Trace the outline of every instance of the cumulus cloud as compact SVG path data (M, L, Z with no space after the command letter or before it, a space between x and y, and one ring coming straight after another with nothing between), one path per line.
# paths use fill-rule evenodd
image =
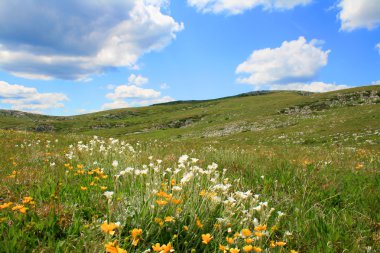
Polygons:
M2 0L0 4L0 68L20 77L36 79L86 79L89 75L103 72L115 67L126 67L135 68L139 58L146 53L160 50L170 43L183 28L183 24L176 22L173 18L162 11L169 2L165 0L115 0L101 1L85 0L81 1L71 0L62 1L40 0Z
M355 29L362 28L372 29L376 27L380 24L380 1L376 0L341 0L338 5L340 9L338 16L341 21L341 29L347 31L351 31Z
M216 14L221 13L225 13L233 15L242 13L243 12L260 6L266 10L286 10L291 9L299 5L306 5L312 2L312 0L187 0L188 4L193 7L194 7L199 11L205 13L214 13Z
M63 101L67 101L68 99L66 95L61 93L38 93L37 89L16 84L10 84L4 81L0 81L0 103L5 104L11 105L11 108L15 110L20 110L40 113L46 109L57 108L63 108L64 106Z
M161 96L161 92L153 89L141 88L140 86L149 82L148 78L144 77L140 75L136 75L132 74L128 79L128 85L123 84L118 86L108 85L109 88L113 90L113 92L106 94L106 98L107 98L113 101L102 105L102 109L111 109L131 107L138 106L145 106L153 104L169 102L174 100L169 96Z
M126 99L131 98L142 98L147 99L152 98L156 98L160 97L161 93L152 89L146 89L133 85L121 85L116 87L113 93L110 93L105 96L108 98L114 100Z
M345 85L340 85L321 82L313 82L309 83L291 83L283 85L272 85L270 86L270 90L294 90L301 91L320 92L325 92L338 90L350 88L349 86Z
M136 86L140 86L145 84L149 82L149 79L140 75L131 74L128 79L129 84L136 85Z
M326 65L328 60L329 50L324 51L317 46L318 41L314 40L308 43L304 37L300 37L298 40L283 42L281 46L277 48L268 48L254 51L248 59L237 67L236 72L238 74L249 75L245 77L241 76L236 80L240 83L244 83L258 86L276 84L285 84L309 81L316 76L320 68Z

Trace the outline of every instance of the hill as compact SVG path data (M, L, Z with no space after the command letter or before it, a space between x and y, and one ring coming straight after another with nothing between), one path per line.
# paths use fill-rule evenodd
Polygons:
M379 144L380 120L380 86L368 86L325 93L314 93L291 91L267 91L246 93L231 97L202 101L179 101L138 108L128 108L105 111L82 115L66 117L47 116L14 111L0 110L0 129L5 129L60 133L64 134L71 133L106 136L128 136L132 138L146 139L147 138L180 140L205 138L210 139L225 140L242 143L271 143L275 144L288 143L313 144L313 143L342 144L346 143Z

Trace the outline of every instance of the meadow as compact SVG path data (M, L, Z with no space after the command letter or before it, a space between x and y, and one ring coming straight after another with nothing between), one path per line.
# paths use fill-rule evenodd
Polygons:
M342 94L332 93L308 96L288 92L230 98L222 100L163 105L125 111L119 110L66 118L30 115L22 116L4 112L0 122L0 167L0 252L278 252L378 252L380 248L380 127L378 98L372 91L378 92L379 86L347 91L349 99L341 101ZM355 100L351 94L370 90L370 98L361 96ZM330 101L328 110L325 101Z

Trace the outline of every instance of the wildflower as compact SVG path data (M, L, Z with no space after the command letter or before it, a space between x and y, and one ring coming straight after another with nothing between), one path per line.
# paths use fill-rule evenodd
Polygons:
M200 220L200 219L197 218L196 221L196 226L201 229L202 227L203 229L203 225Z
M34 203L33 198L31 197L24 197L22 201L23 204L29 204L33 205Z
M116 240L113 242L109 242L105 244L105 248L107 253L127 253L127 251L119 247Z
M253 250L256 252L262 252L262 249L259 247L255 247L254 245Z
M276 246L274 242L275 241L270 241L270 248L275 248Z
M157 200L156 203L161 206L163 206L167 204L168 202L164 200Z
M114 230L119 227L118 224L114 223L110 223L104 222L101 226L101 230L105 233L107 234L114 235L115 231Z
M142 229L139 229L135 228L131 230L130 233L133 239L135 239L139 238L142 234Z
M22 205L17 205L13 207L12 210L15 211L19 211L21 213L25 214L27 209L29 208L27 208Z
M188 226L184 226L183 228L186 232L187 230L188 232L189 228Z
M79 188L83 191L87 190L87 187L82 186Z
M286 244L286 242L278 241L280 242L276 242L276 245L279 246L285 246Z
M247 244L251 244L254 240L253 238L246 238L245 241Z
M267 225L259 225L254 228L256 231L265 231L267 229Z
M206 234L202 234L202 243L204 244L208 244L211 240L213 237L208 233Z
M227 251L228 248L225 246L221 244L219 244L219 250L223 251Z
M103 194L108 200L112 199L112 197L114 193L115 192L109 191L104 192Z
M247 229L243 229L241 232L243 236L248 237L252 235L252 234L251 230Z
M0 204L0 209L4 209L9 207L14 203L12 202L7 202L9 203L5 203L1 205Z
M174 222L175 221L173 217L172 216L169 216L165 217L164 221L165 219L165 222Z
M117 162L119 161L114 160L112 163L112 165L115 169L117 167L119 163Z
M159 244L161 243L157 243L153 245L152 244L152 248L154 252L160 252L162 249L163 247Z
M236 248L231 248L230 251L230 253L239 253L240 251L240 249Z
M297 251L293 250L291 250L291 253L299 253Z
M198 194L203 197L204 196L205 196L207 192L204 190L203 190Z
M99 188L103 191L107 190L107 187L106 186L102 186Z
M235 240L234 238L230 237L226 237L226 240L228 244L233 244Z
M243 251L246 252L251 252L253 250L253 246L251 245L247 245L243 247Z
M79 169L83 169L84 165L78 164L77 167Z
M253 234L257 237L262 237L264 234L260 232L256 232Z
M171 244L172 243L167 243L169 244L164 245L166 244L162 245L161 252L159 253L166 253L173 252L174 250Z
M172 203L176 204L177 205L181 203L183 201L179 199L172 199Z

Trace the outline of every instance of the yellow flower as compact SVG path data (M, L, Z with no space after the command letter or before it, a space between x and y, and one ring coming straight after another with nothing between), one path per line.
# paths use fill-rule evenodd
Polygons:
M78 164L77 167L79 169L83 169L84 165Z
M259 232L255 232L254 235L258 237L262 237L263 235L263 233Z
M202 243L204 244L208 244L211 240L213 237L208 233L206 234L202 234Z
M115 231L114 231L117 227L118 229L118 225L114 223L110 223L104 222L101 226L101 230L105 233L107 234L114 235Z
M270 241L270 248L275 248L276 246L274 242L275 241Z
M246 238L245 241L247 244L251 244L254 240L253 238Z
M234 238L230 237L226 237L226 240L228 244L233 244L235 240Z
M230 253L239 253L240 251L240 249L236 248L231 248L230 251Z
M0 209L4 209L9 207L14 203L12 202L7 202L9 203L5 203L1 205L0 204Z
M243 247L243 251L246 252L251 252L253 250L253 246L251 245L247 245Z
M189 228L188 226L184 226L183 228L186 232L187 230L188 232Z
M254 245L253 250L256 252L262 252L262 249L259 247L255 247Z
M291 250L291 253L299 253L297 251L293 250Z
M259 225L255 227L254 230L259 231L263 231L267 229L267 225Z
M159 252L164 248L159 244L161 243L157 243L154 245L152 245L152 248L154 252Z
M168 202L164 200L157 200L156 203L161 206L163 206L167 204Z
M27 204L31 202L32 200L33 202L33 198L31 197L24 197L22 202L23 204Z
M87 187L82 186L80 187L82 191L88 190L87 189Z
M172 199L172 203L176 204L177 205L181 203L183 201L179 199Z
M251 230L247 229L243 229L241 232L243 236L248 237L252 235L252 234Z
M198 194L203 197L204 196L205 196L207 192L204 190L203 190Z
M165 222L174 222L175 221L173 217L172 216L169 216L165 217L164 221L165 219Z
M286 242L278 241L280 242L276 242L276 245L279 246L285 246L286 244Z
M135 239L140 236L142 235L142 229L139 229L135 228L131 230L130 233L133 239Z
M196 226L199 228L203 228L203 224L201 223L200 219L197 218L196 221Z
M106 186L102 186L99 188L103 191L107 190L107 187Z
M12 210L15 211L19 211L21 213L25 214L27 209L29 208L26 208L22 205L17 205L13 207Z
M105 248L107 253L127 253L127 251L121 248L117 245L117 241L116 240L113 242L109 242L105 244Z
M138 244L140 240L141 239L133 239L132 244L132 245L136 247Z
M166 244L168 245L163 244L165 245L162 245L162 251L161 249L160 253L168 253L174 251L173 247L172 247L171 243Z
M227 247L221 244L219 244L219 250L223 251L227 251L229 249Z

